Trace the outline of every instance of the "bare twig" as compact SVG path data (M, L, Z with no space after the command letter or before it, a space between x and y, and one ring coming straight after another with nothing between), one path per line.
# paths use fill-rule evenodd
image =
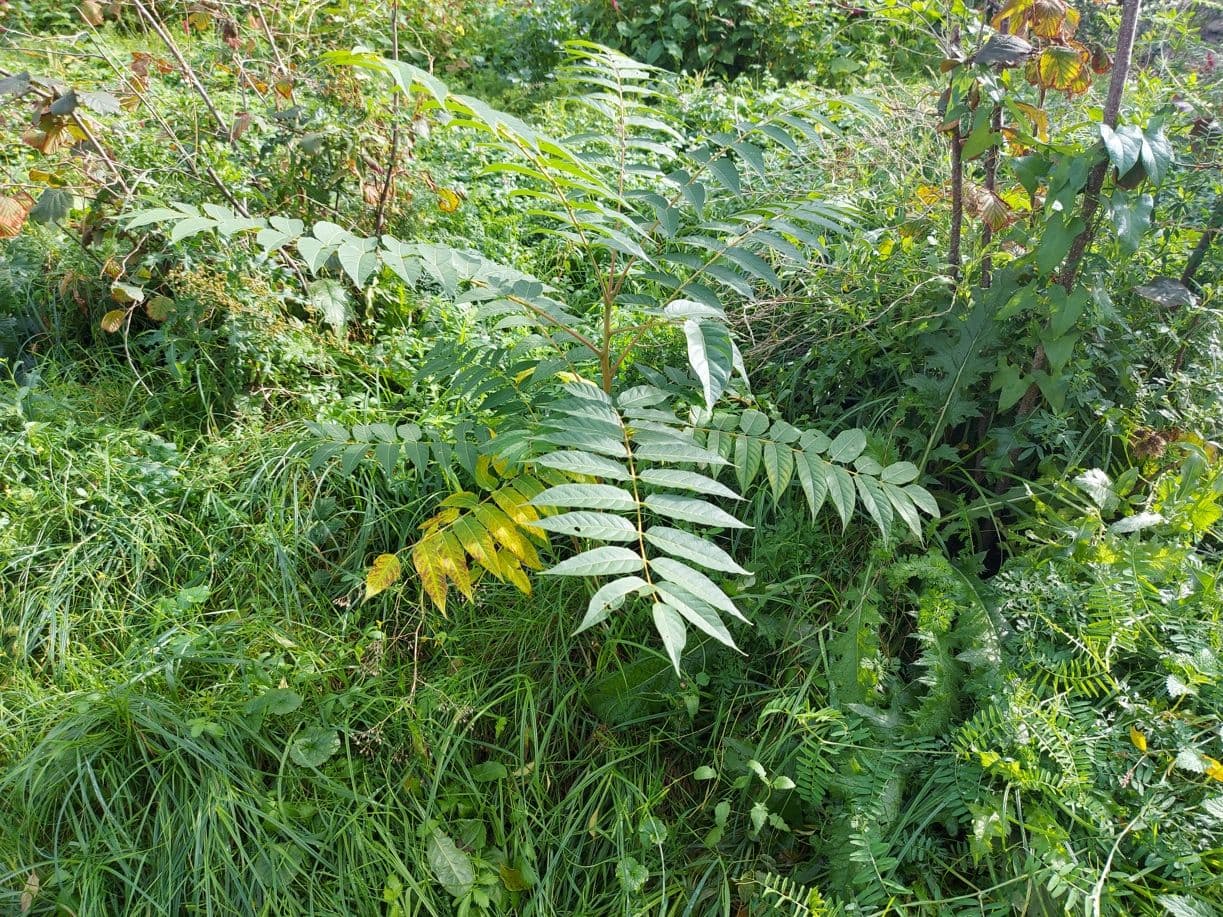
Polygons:
M1074 288L1083 258L1095 235L1096 217L1100 202L1100 193L1110 164L1106 158L1097 163L1089 175L1085 188L1080 214L1084 228L1074 240L1057 282L1068 292ZM1122 16L1112 74L1103 112L1103 123L1112 129L1116 126L1122 97L1131 65L1133 47L1141 6L1141 0L1123 0ZM1034 382L1025 393L1018 406L1017 413L1020 417L1026 416L1035 408L1039 394L1039 388ZM1029 369L1030 375L1043 370L1049 365L1043 344L1037 344Z
M381 235L384 225L388 200L395 180L396 168L400 138L400 93L397 89L393 94L392 109L392 133L390 150L384 179L380 189L375 213L374 226L374 235ZM399 60L399 7L398 0L391 2L391 21L392 55L395 60Z
M231 130L193 69L186 60L161 22L140 0L132 0L133 4L152 29L156 32L178 63L184 75L200 97L217 123L221 132L232 144L234 140Z

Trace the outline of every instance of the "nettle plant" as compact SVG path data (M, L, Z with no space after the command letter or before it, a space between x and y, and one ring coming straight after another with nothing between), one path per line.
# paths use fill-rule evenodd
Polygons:
M173 222L172 242L208 230L227 236L250 233L266 252L293 250L315 278L309 290L324 319L340 330L353 318L348 288L395 280L444 295L468 312L474 331L461 342L440 341L418 374L433 384L454 423L425 430L419 423L312 426L321 439L314 462L338 459L344 472L371 458L392 474L441 473L452 489L409 552L426 594L444 612L450 586L470 600L482 572L529 593L530 571L600 580L577 630L593 627L630 603L648 606L669 657L678 670L690 626L733 648L725 617L745 618L718 580L747 573L716 540L719 532L747 528L733 508L762 485L775 503L793 486L800 488L813 517L830 504L845 526L859 508L887 535L900 520L920 539L923 514L937 517L938 507L909 461L884 465L866 453L867 436L856 428L831 436L798 428L755 407L727 320L728 303L750 303L762 288L779 295L811 259L823 257L825 238L845 231L851 208L811 196L778 202L767 195L768 174L836 128L825 113L789 110L695 141L687 140L665 113L665 74L595 44L570 43L563 77L587 112L591 131L560 141L475 99L453 94L435 78L409 65L358 52L329 55L329 63L391 74L399 91L423 94L437 119L479 133L491 151L489 173L507 175L541 237L555 238L582 279L566 290L452 246L356 236L334 223L241 217L217 206L160 208L135 214L128 227ZM367 576L367 596L384 591L403 574L398 553L377 558ZM541 554L554 535L569 536L573 554L545 570ZM688 364L647 366L645 356L673 353L682 340Z

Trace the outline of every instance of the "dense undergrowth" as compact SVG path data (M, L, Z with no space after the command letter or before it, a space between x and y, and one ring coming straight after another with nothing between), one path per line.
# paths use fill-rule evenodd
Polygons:
M48 4L10 0L0 42L4 182L0 210L0 909L35 914L1173 914L1223 914L1223 466L1217 453L1220 424L1219 76L1187 6L1146 9L1121 109L1108 114L1106 52L1126 25L1115 9L1012 5L1007 29L961 6L760 3L546 4Z

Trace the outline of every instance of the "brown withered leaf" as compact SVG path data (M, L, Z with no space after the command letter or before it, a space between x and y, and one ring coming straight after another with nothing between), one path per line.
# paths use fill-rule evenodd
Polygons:
M0 238L10 238L19 234L28 216L28 208L16 199L4 195L0 200Z
M88 24L96 27L102 25L104 20L104 11L102 6L95 0L84 0L79 7L79 11L82 17Z

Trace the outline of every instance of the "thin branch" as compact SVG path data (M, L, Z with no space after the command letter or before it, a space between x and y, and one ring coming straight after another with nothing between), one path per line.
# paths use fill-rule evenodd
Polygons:
M232 145L234 141L232 132L193 69L186 60L163 25L140 0L131 0L134 6L167 47L178 63L184 75L200 97L217 123L222 133Z

